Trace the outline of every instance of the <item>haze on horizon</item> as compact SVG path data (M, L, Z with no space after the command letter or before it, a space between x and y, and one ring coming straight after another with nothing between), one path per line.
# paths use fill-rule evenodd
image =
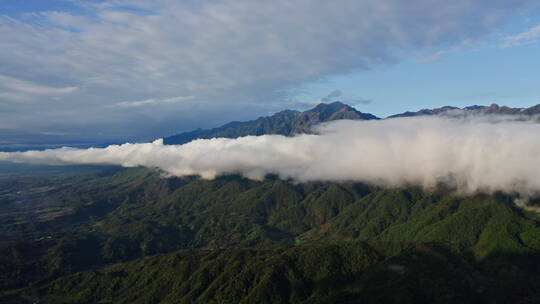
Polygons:
M149 140L201 127L214 127L233 120L248 120L285 109L306 109L319 102L339 100L381 117L405 111L449 105L460 106L497 103L515 107L526 107L540 103L538 92L540 19L538 1L528 0L505 1L469 0L448 1L348 0L329 2L311 0L259 2L240 0L181 1L95 0L10 1L1 0L0 8L0 145L95 142Z

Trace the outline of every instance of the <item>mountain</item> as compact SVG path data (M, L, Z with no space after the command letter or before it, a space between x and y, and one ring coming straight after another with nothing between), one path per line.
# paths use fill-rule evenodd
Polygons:
M164 144L183 144L196 139L202 138L206 139L210 138L219 137L233 138L250 135L279 134L288 136L301 133L309 133L312 127L317 124L330 121L342 119L364 120L379 119L375 116L370 114L360 112L353 108L340 102L336 102L328 104L322 103L312 109L302 112L287 110L279 112L271 116L265 117L261 117L253 121L241 122L232 122L217 128L207 130L199 129L189 132L179 134L164 138Z
M540 104L538 104L538 105L527 108L523 110L523 113L527 115L536 115L540 114Z
M540 114L540 104L529 108L513 108L505 106L500 106L496 104L493 104L489 106L481 106L477 105L461 108L450 106L445 106L440 108L430 109L423 109L416 112L412 112L408 111L403 113L389 116L388 118L409 117L431 115L442 115L463 113L466 114L484 114L507 115L528 115L528 116Z
M451 106L444 106L444 107L432 109L423 109L419 111L415 112L408 111L400 114L397 114L389 116L388 118L411 117L427 115L437 115L448 111L455 110L459 110L459 108Z
M219 127L212 129L199 129L192 131L169 136L164 138L164 143L170 145L186 143L196 139L206 139L218 137L234 138L251 135L278 134L289 136L302 133L310 133L313 126L325 122L342 119L361 120L371 120L380 118L368 113L362 113L351 107L340 102L336 102L328 104L322 103L312 109L302 112L291 110L285 110L277 113L271 116L261 117L255 120L244 122L231 122ZM440 115L473 114L522 115L531 116L540 114L540 104L529 108L514 108L493 104L489 106L483 106L475 105L462 108L448 106L432 109L424 109L414 112L409 111L399 114L389 116L388 118L411 117L419 116Z

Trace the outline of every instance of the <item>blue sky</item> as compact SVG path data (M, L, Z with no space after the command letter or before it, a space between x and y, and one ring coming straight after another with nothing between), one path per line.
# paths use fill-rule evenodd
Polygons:
M70 1L54 0L49 0L45 1L41 0L26 0L22 1L10 0L0 0L0 6L3 14L13 15L12 16L24 13L29 13L38 11L55 10L67 10L72 11L77 10L77 6Z
M346 95L361 97L371 101L370 103L357 105L357 109L384 117L401 112L451 105L461 107L475 104L486 105L493 103L515 107L528 107L540 103L540 44L536 43L513 47L502 47L500 41L492 41L493 44L473 50L461 50L443 56L435 61L422 63L412 59L390 66L372 70L330 77L323 82L305 84L306 93L297 95L300 100L307 101L317 99L338 87Z
M540 42L540 16L537 0L457 0L453 1L433 0L341 0L333 2L313 0L258 2L247 0L209 0L205 1L79 0L0 0L0 145L18 142L116 141L150 139L200 127L213 127L232 120L247 120L288 108L306 109L323 100L340 100L355 105L359 110L383 117L400 112L451 105L456 106L497 103L517 107L527 107L540 103ZM331 98L325 98L332 92L340 92Z

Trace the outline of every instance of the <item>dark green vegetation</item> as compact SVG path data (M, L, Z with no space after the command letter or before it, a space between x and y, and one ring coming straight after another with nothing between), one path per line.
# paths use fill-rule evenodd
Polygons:
M512 197L502 194L458 197L443 188L427 191L413 187L402 189L384 189L357 183L316 183L298 184L269 177L261 183L230 175L209 181L196 178L163 178L159 173L140 168L125 169L88 167L78 173L30 175L5 169L0 181L0 302L9 303L209 303L538 303L540 299L540 226L538 214L526 212L514 206Z
M335 102L330 104L326 104L322 103L310 110L303 112L288 110L280 112L268 117L261 117L255 120L246 122L232 122L217 128L207 130L199 129L189 132L179 134L164 138L164 144L183 144L198 138L202 138L207 139L217 137L234 138L242 136L270 134L278 134L287 136L302 133L309 133L314 125L325 122L342 119L361 120L379 119L375 116L367 113L362 113L347 105L340 102Z

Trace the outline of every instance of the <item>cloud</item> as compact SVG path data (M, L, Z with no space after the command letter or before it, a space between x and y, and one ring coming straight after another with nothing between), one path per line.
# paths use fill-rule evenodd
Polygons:
M176 96L178 97L166 98L153 98L144 100L136 101L125 101L108 105L106 105L106 107L117 108L124 108L145 106L150 105L175 103L187 100L190 100L194 98L194 96Z
M337 89L331 92L325 97L320 100L323 102L329 102L333 101L337 98L343 95L341 90Z
M7 101L30 101L37 98L50 97L56 97L73 93L79 88L77 87L54 87L37 84L32 82L0 74L0 93L0 97Z
M304 108L306 105L310 106L315 105L321 103L330 103L335 101L339 101L353 106L358 105L362 105L371 104L372 100L361 97L355 97L345 96L341 90L337 89L328 94L327 96L322 98L319 100L314 100L302 103L301 104Z
M352 98L346 98L342 99L342 102L352 105L366 105L371 103L372 101L371 99L367 99L360 97L354 97Z
M423 56L415 61L418 63L429 63L438 61L445 56L466 49L471 49L478 46L479 42L472 39L467 38L445 49L440 49L428 54Z
M198 175L210 179L223 174L238 173L253 179L262 179L268 174L276 174L284 179L293 179L297 181L358 181L393 187L414 184L429 188L443 182L455 187L462 193L503 191L527 196L540 194L540 158L540 143L539 139L540 125L527 121L514 121L490 117L447 118L437 117L419 117L372 121L338 121L320 126L317 135L304 134L292 138L276 135L252 136L231 139L219 138L194 141L184 145L176 146L163 145L161 139L150 143L114 145L103 148L80 149L66 148L42 151L0 153L0 160L18 162L54 164L114 164L127 167L140 166L160 169L174 176Z
M540 37L540 24L538 24L520 33L510 36L504 38L504 46L507 47L517 46L530 44L535 43L537 42Z
M452 51L450 50L439 50L434 52L420 58L417 62L422 63L427 63L434 62L439 60L445 55L449 54Z
M1 97L0 119L14 128L56 131L67 126L72 130L104 132L112 130L124 136L149 135L155 136L202 126L186 123L190 121L217 124L234 119L242 119L238 113L250 117L276 110L276 105L290 98L285 92L307 82L320 80L332 75L338 75L394 63L423 51L443 49L467 39L474 41L487 37L501 24L521 10L536 4L534 0L476 0L416 0L412 1L392 0L343 0L336 2L305 0L294 1L278 0L268 2L242 0L175 1L106 0L98 2L74 1L81 7L75 11L36 12L18 16L0 16L0 65L4 75L48 87L68 90L79 87L68 94L31 94L10 90ZM150 96L182 96L197 96L197 101L172 103L167 114L150 107L138 107L140 111L114 111L114 101L145 101ZM18 96L40 102L32 107L8 102ZM143 126L140 121L152 122ZM245 104L258 104L250 108Z

